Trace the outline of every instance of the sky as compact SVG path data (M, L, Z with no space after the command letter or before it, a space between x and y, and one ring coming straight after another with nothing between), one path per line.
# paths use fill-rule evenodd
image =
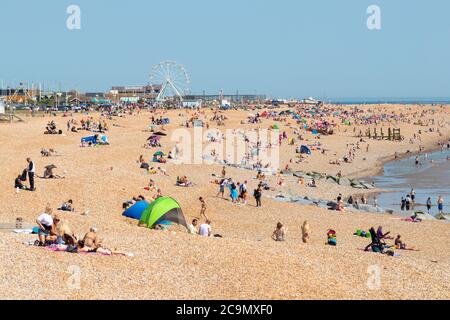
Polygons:
M153 67L162 61L171 60L183 65L189 74L191 93L218 94L221 89L226 93L266 94L271 97L302 98L311 96L322 99L347 98L450 98L450 1L446 0L309 0L229 0L225 1L209 0L125 0L0 0L0 79L4 87L22 82L46 83L46 88L66 90L76 88L85 91L107 91L113 86L145 85L150 82L149 76ZM81 11L81 30L69 30L65 24L69 16L66 11L69 5L78 5ZM381 30L369 30L367 26L369 5L378 5L381 11Z

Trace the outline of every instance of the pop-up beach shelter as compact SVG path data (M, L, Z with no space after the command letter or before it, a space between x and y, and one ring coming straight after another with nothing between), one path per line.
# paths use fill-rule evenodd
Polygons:
M300 148L300 150L299 150L301 154L306 154L311 155L312 153L310 148L304 145L303 144Z
M146 208L142 214L140 221L141 224L145 224L148 228L152 228L154 225L165 222L171 222L176 223L182 225L187 228L186 220L180 206L177 201L172 198L168 197L160 197L154 201Z
M91 136L87 137L81 138L81 142L83 143L87 143L92 142L90 143L96 144L98 143L97 136Z
M123 216L134 219L139 220L141 219L143 213L150 205L148 202L144 201L140 201L138 202L126 210L123 214Z

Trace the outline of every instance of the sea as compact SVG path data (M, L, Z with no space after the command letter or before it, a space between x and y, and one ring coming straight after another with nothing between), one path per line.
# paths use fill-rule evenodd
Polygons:
M444 213L450 213L450 160L446 160L450 155L450 149L447 148L442 151L437 151L429 154L427 159L423 154L419 156L419 165L415 164L416 155L384 164L384 174L372 178L378 188L388 190L393 192L382 193L377 195L378 205L383 208L388 209L400 210L400 206L401 198L410 193L413 187L416 194L416 210L427 212L425 204L429 196L434 204L430 213L434 215L438 214L437 205L438 196L444 197Z

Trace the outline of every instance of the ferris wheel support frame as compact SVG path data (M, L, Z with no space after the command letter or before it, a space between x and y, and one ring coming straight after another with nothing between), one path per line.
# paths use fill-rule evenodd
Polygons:
M172 91L174 97L178 97L181 102L184 100L183 97L182 90L188 90L178 84L180 77L172 79L172 71L176 70L181 71L181 75L185 81L186 86L190 83L189 77L186 71L182 65L180 65L174 61L166 61L160 63L154 67L152 72L150 76L151 79L158 79L159 77L161 88L156 98L156 102L163 102L169 97L168 90ZM177 74L180 76L180 73Z

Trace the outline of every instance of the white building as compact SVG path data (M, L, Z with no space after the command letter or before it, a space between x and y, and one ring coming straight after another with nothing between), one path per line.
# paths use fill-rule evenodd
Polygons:
M5 114L5 105L4 101L0 98L0 114Z

